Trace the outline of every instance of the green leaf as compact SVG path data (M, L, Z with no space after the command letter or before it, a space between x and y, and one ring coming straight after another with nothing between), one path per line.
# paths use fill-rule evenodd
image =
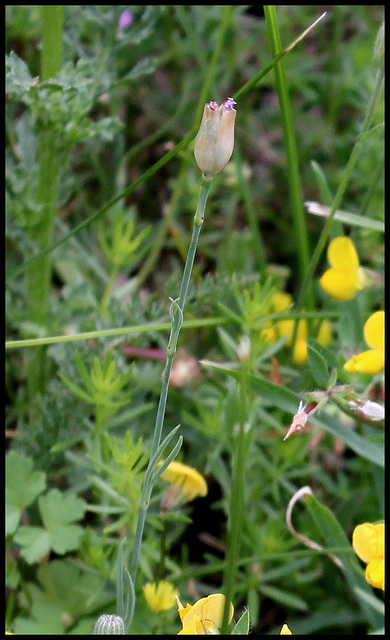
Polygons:
M121 79L121 82L125 82L138 80L146 75L148 75L154 72L158 64L158 58L154 56L148 56L138 61L131 70L128 74Z
M361 592L372 596L374 590L368 584L364 576L364 572L358 561L354 551L339 522L330 510L310 495L306 495L304 499L305 503L327 546L332 547L336 547L339 549L336 554L343 564L345 569L345 577L352 591L354 591L358 599L359 604L366 618L374 630L383 625L383 616L369 605L366 598L361 596Z
M231 633L233 635L248 635L249 633L250 619L249 615L249 611L248 609L244 611L244 612L239 619L233 629Z
M112 601L112 594L104 590L105 579L94 572L85 573L68 560L54 560L39 568L37 572L38 585L30 582L26 586L30 604L28 618L18 617L14 625L14 634L33 635L51 634L64 635L68 626L74 623L78 617L90 614L100 607L106 605ZM89 634L93 626L93 622L89 627Z
M63 554L67 552L78 548L83 529L79 525L71 524L83 516L86 506L83 500L73 495L63 497L58 489L52 489L45 496L41 496L38 501L44 527L28 526L21 526L13 539L22 546L21 555L30 563L37 562L52 550L59 554Z
M22 547L21 554L28 563L32 564L38 561L50 552L50 543L49 534L39 527L31 526L21 526L14 537L14 541Z
M14 451L10 451L6 457L6 535L14 534L20 521L21 511L34 501L37 496L44 491L46 484L46 474L41 471L33 471L33 463L31 459L25 457Z
M328 367L326 361L315 347L316 343L309 341L307 347L308 361L311 372L314 379L321 389L326 389L328 385L329 376L328 371Z
M320 193L321 199L326 205L330 207L333 201L334 196L331 191L325 173L319 163L314 160L310 162Z
M300 611L306 611L308 607L307 603L302 599L296 595L275 587L263 584L260 588L261 593L265 595L273 600L282 604L290 608L296 609Z
M30 74L27 64L12 51L6 58L6 92L9 97L18 100L22 100L26 95L35 79Z
M86 509L86 504L82 499L70 494L64 497L58 489L53 489L45 495L39 498L39 505L42 518L45 528L50 533L50 540L52 549L58 553L61 554L78 547L80 537L83 531L81 527L77 525L69 524L82 518Z
M63 375L59 373L59 375L61 379L68 388L77 396L88 403L90 403L94 404L94 399Z

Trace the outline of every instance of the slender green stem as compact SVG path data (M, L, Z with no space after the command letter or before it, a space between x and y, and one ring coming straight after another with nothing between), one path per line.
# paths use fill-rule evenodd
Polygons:
M164 373L154 429L149 461L141 494L137 526L133 551L130 566L130 576L135 583L144 528L153 486L153 477L152 472L156 462L155 455L160 445L168 394L170 373L180 331L182 326L184 309L199 237L204 217L204 213L210 186L210 183L203 183L201 187L198 204L194 218L191 241L189 246L178 299L172 302L171 309L171 330L167 348L167 353Z
M103 295L101 299L100 306L100 312L102 313L106 310L111 294L115 280L118 274L119 268L115 265L114 265L110 275Z
M40 132L38 136L38 157L39 169L36 201L43 206L41 216L38 222L30 230L30 237L40 251L46 250L52 243L55 219L57 211L59 184L60 164L56 147L56 132L52 129L47 129ZM27 297L26 304L28 321L44 328L47 324L48 303L49 299L51 276L51 261L49 256L45 255L31 266L27 275ZM63 6L43 6L43 43L41 67L42 81L54 75L61 69L62 53ZM31 406L36 394L44 390L46 379L46 350L41 347L29 353L26 360L28 394Z
M64 6L42 5L43 15L43 45L41 67L42 80L46 80L57 74L62 65L62 44L63 22Z
M228 627L229 604L233 601L240 551L245 510L245 465L249 436L246 432L248 391L247 386L247 362L242 362L239 386L240 402L239 430L233 445L232 470L232 483L229 512L229 526L226 563L224 577L224 593L226 598L222 623L221 634L226 634Z
M287 82L284 60L280 60L274 67L276 85L280 107L287 164L287 174L289 185L292 215L299 263L301 280L305 278L309 262L309 252L308 239L303 206L302 188L299 170L299 161ZM275 56L280 53L282 49L276 13L275 6L264 6L264 10L269 38L273 55ZM313 309L313 297L311 288L307 286L307 306Z
M243 164L238 143L235 146L235 164L237 172L238 182L241 190L242 198L244 203L249 226L250 227L252 240L256 263L261 275L265 276L267 272L267 264L265 248L256 211L250 191L248 183L243 174Z

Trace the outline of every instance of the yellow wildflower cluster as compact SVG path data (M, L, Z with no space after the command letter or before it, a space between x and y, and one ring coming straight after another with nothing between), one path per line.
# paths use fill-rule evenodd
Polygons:
M294 331L294 319L278 320L275 327L268 327L262 330L262 334L267 342L274 342L281 337L286 336L286 345L290 347ZM292 357L295 364L303 364L307 359L307 321L303 319L298 322L296 338ZM286 310L292 303L292 298L289 293L277 292L272 295L272 307L275 312L280 312ZM324 346L330 343L332 335L330 321L324 320L321 324L317 336L317 341Z
M320 280L321 287L330 295L338 300L348 300L353 298L359 290L365 287L368 282L367 276L364 270L360 266L359 259L354 245L350 238L344 236L340 236L331 241L328 247L327 255L331 268L324 273Z
M353 298L359 290L370 284L370 278L367 271L361 267L355 247L351 239L344 236L340 236L331 241L328 247L327 255L331 268L324 273L320 280L321 287L331 296L341 301ZM370 349L354 356L344 364L344 368L350 373L366 373L372 375L380 372L384 367L384 311L379 311L372 314L368 319L364 328L364 338Z
M352 538L352 544L355 551L359 558L368 564L365 571L366 581L374 587L384 589L384 542L385 528L384 523L377 524L365 523L357 526L354 530Z
M384 329L385 315L384 311L377 311L370 316L366 322L364 328L364 336L366 343L372 348L354 356L344 364L344 368L349 372L356 373L366 373L372 375L380 372L384 367Z

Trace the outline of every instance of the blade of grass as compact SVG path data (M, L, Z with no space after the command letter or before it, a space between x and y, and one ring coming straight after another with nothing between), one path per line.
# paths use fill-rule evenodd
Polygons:
M302 188L299 167L299 160L294 129L287 79L284 62L282 59L274 66L275 82L279 101L287 165L287 175L289 186L293 224L296 236L297 254L301 280L305 278L309 262L309 246L303 204ZM282 49L276 13L275 6L264 5L264 11L272 53L275 57ZM308 309L313 309L313 291L309 281L305 293L304 304Z
M252 198L250 192L248 181L244 176L243 171L243 163L238 144L235 145L235 160L238 182L242 197L251 233L255 258L258 270L259 270L261 275L266 276L267 264L264 244Z
M5 345L6 349L18 348L78 341L83 340L96 339L104 337L115 337L128 334L144 333L151 331L165 331L170 328L170 323L166 322L150 323L142 325L137 325L108 329L92 331L77 334L28 339L22 340L6 341ZM273 313L258 319L253 328L256 329L271 321L283 319L319 319L340 318L341 312L337 310L331 310L320 312L292 312L287 315L283 312ZM226 310L226 316L217 316L213 318L203 318L191 320L184 320L182 329L199 328L217 326L233 321L241 324L241 317L230 312L230 310L223 305L219 304L222 310Z

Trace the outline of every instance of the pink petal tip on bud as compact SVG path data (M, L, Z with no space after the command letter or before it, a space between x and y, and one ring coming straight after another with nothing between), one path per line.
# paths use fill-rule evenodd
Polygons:
M224 104L226 110L230 111L230 110L234 109L234 105L238 104L234 100L234 99L230 97L228 97Z

